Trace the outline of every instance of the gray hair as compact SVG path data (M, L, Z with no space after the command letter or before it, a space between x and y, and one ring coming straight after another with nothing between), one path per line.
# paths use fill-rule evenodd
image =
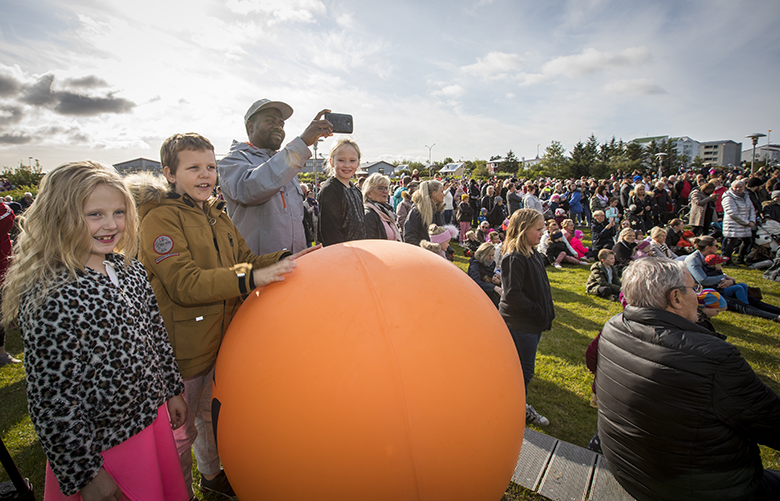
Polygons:
M632 306L664 310L668 305L668 293L675 289L685 290L686 294L694 292L686 290L685 281L687 269L683 262L657 257L649 257L633 261L625 270L622 277L622 290L627 303Z
M389 177L379 173L373 173L366 179L362 187L362 191L363 197L364 202L369 201L369 193L375 188L386 184L389 188L390 182Z

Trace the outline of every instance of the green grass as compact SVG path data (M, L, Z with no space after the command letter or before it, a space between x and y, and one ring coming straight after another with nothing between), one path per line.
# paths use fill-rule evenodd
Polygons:
M584 351L609 317L621 312L618 304L585 294L585 284L590 271L587 266L565 266L563 270L547 268L557 312L552 330L543 334L539 346L535 377L528 391L528 399L551 423L549 427L536 429L552 436L584 447L596 430L597 411L589 406L592 378L585 366ZM0 372L0 435L24 476L30 478L37 490L38 499L42 499L44 480L45 458L27 414L23 366L4 366ZM761 379L776 392L780 393L780 333L776 322L725 312L714 318L713 323L720 333L725 334L730 342L737 346ZM739 280L762 288L765 302L780 306L780 283L763 280L759 271L736 268L726 270ZM502 500L510 501L547 499L511 484ZM762 458L766 468L780 469L780 453L762 446ZM7 335L7 351L22 358L22 344L17 330ZM455 264L465 271L469 265L460 248L456 246ZM6 472L0 468L0 483L9 479Z

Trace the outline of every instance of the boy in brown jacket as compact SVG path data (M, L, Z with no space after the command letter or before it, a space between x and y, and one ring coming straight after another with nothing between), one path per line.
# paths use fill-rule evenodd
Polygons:
M230 497L235 496L220 465L213 434L211 411L211 396L214 367L219 346L232 318L242 303L242 297L257 287L284 280L284 275L291 272L295 264L289 252L281 251L261 256L254 255L224 210L224 202L212 196L217 176L214 149L209 140L195 133L173 135L161 146L161 158L165 179L149 175L130 176L127 181L135 197L140 221L139 259L146 267L185 385L184 397L188 407L187 422L174 433L185 477L192 497L192 446L201 475L200 488Z

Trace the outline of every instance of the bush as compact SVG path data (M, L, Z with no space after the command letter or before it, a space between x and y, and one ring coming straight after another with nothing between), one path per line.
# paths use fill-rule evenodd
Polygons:
M31 186L22 186L6 192L0 192L0 196L3 197L10 195L14 201L18 201L23 198L25 192L29 192L32 193L34 199L37 196L38 186Z

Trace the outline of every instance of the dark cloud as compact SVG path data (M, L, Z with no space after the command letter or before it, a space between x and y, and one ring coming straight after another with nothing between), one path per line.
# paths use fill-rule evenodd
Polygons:
M0 137L0 144L25 144L31 142L33 138L29 136L27 136L20 134L2 134Z
M4 105L0 105L0 119L3 125L7 125L19 123L22 119L24 115L21 107L16 106Z
M13 96L18 93L22 86L20 82L11 76L7 75L0 74L0 96Z
M60 102L54 107L55 111L61 114L66 115L91 116L106 113L126 113L130 111L135 107L135 103L122 98L116 98L110 94L105 97L92 97L66 92L57 93Z
M109 93L103 96L91 96L74 92L53 90L54 75L48 74L41 77L34 83L25 87L21 94L20 100L28 105L49 107L59 114L75 116L92 116L107 113L128 113L136 106L133 102L126 99L114 97L114 93ZM83 77L83 78L65 81L66 83L83 87L107 86L103 80L93 76Z
M64 82L65 85L71 87L83 88L87 89L101 87L108 87L108 83L104 80L100 78L93 75L89 75L81 78L65 79Z
M33 84L27 86L23 91L20 100L25 103L35 106L42 106L56 104L56 99L55 95L52 91L51 88L54 78L54 74L48 74L41 77Z

